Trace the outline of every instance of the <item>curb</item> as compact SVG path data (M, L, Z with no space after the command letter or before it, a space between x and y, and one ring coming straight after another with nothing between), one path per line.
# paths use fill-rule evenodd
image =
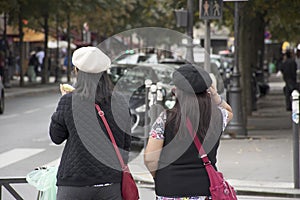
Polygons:
M59 86L57 85L46 85L41 87L42 86L24 87L17 87L5 88L5 99L8 99L21 96L27 95L31 95L40 93L55 92L59 92Z
M295 198L299 199L300 197L300 191L299 189L295 189L289 188L291 189L281 188L270 188L252 187L247 187L237 186L235 188L238 196L239 195L244 195L257 196L276 197Z
M234 183L243 182L243 185L249 185L250 186L245 186L234 184L232 184L236 191L237 195L246 196L244 195L255 196L276 197L295 198L299 199L300 197L300 189L296 189L289 187L293 184L291 183L285 183L281 184L281 185L283 187L278 187L280 184L273 184L273 186L275 185L276 187L272 187L272 184L273 183L256 183L254 187L254 182L251 181L247 184L247 181L234 180L230 179L232 180L227 180L231 183ZM134 179L138 185L139 186L137 187L154 189L154 182L146 179L137 175L134 175ZM270 187L262 186L260 185L266 185L264 184L270 185Z

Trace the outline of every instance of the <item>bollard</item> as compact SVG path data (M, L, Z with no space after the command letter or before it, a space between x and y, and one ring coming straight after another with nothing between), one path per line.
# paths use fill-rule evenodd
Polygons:
M299 92L296 90L295 89L292 93L292 111L293 129L293 148L294 166L294 188L298 189L300 188L299 181L299 139Z
M155 120L158 117L163 110L164 109L163 105L163 101L164 97L162 84L163 83L159 82L155 85L157 86L156 97L156 103L155 107L156 111Z
M152 81L150 79L146 79L145 82L145 114L144 118L145 116L144 123L144 148L145 148L147 144L147 140L150 129L149 124L149 120L147 119L149 119L148 115L149 109L150 108L149 105L149 99L150 95L149 94L149 90L152 84Z
M153 124L155 119L156 119L157 115L156 105L157 101L157 88L156 84L152 84L150 88L150 99L149 103L150 111L150 124Z
M156 96L157 86L154 84L152 84L150 88L150 96L149 107L153 106L152 105L156 104Z
M162 84L163 83L159 82L155 85L157 85L157 90L156 95L157 103L158 105L162 105L163 101L163 95L162 88Z

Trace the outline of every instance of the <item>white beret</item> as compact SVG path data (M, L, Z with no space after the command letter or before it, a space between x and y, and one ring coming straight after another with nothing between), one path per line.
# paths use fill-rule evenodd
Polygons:
M87 47L82 47L74 51L72 58L72 62L76 68L77 67L80 70L84 72L91 73L99 73L105 71L109 68L110 68L111 62L110 58L105 54L98 48L96 47L89 46Z

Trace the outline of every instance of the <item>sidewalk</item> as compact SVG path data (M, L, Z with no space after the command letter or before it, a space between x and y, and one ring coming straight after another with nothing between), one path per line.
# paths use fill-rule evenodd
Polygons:
M41 84L40 82L34 83L28 83L27 77L24 77L25 86L21 87L19 85L19 81L18 79L10 80L10 83L11 87L7 88L5 88L5 98L7 99L18 96L27 95L38 93L45 93L53 91L54 92L59 92L59 83L55 83L54 81L54 77L50 77L49 79L49 83L45 84ZM62 78L62 82L67 82L66 80L66 76L65 78Z
M237 190L239 195L261 195L281 197L296 197L300 200L300 189L294 189L293 166L293 134L291 118L291 112L285 111L285 103L282 89L284 85L282 78L272 75L269 80L270 88L270 92L266 96L259 99L257 103L257 111L253 112L252 116L248 117L248 122L247 127L248 133L247 138L241 139L222 139L218 154L218 168ZM5 90L7 99L17 96L39 92L59 91L59 85L50 79L51 83L43 85L39 84L29 85L22 88L18 87L18 82L14 80L11 88ZM153 180L143 163L143 151L136 158L129 163L130 168L136 181L137 181L140 188L147 187L153 188Z
M281 77L277 77L273 75L269 78L270 92L266 96L259 99L257 103L258 109L248 119L247 129L248 133L247 138L241 139L222 139L218 154L218 168L235 188L239 195L254 195L280 197L294 197L300 200L300 189L294 189L293 166L293 133L292 129L291 112L285 111L285 102L282 90L284 83ZM153 180L143 164L142 152L139 156L129 163L134 178L142 183L147 183L153 187Z

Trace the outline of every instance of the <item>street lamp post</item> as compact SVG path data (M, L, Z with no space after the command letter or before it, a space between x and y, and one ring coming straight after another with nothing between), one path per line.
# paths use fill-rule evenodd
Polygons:
M193 26L194 10L193 12L194 6L194 0L188 0L187 3L188 18L187 27L187 35L189 36L187 44L187 48L186 59L187 61L192 63L194 62L193 49Z
M238 2L235 2L235 8L234 29L234 53L235 51L234 60L234 67L232 77L232 81L231 86L229 90L229 99L228 99L231 106L234 114L233 118L227 127L227 131L230 133L236 134L238 136L246 136L247 132L244 123L243 117L243 113L241 101L241 97L240 76L239 68L238 55L238 49L239 33L238 29L239 25L239 9Z
M186 27L187 37L188 35L186 47L187 48L186 55L186 60L191 63L194 63L193 48L193 27L194 21L193 23L194 15L194 0L187 0L187 10L179 9L181 10L175 10L176 23L177 27Z
M4 86L7 87L11 87L10 82L10 70L9 59L11 59L10 56L11 56L9 52L9 46L7 40L7 13L4 13L3 19L4 21L3 38L5 48L4 51L4 74L3 78Z

